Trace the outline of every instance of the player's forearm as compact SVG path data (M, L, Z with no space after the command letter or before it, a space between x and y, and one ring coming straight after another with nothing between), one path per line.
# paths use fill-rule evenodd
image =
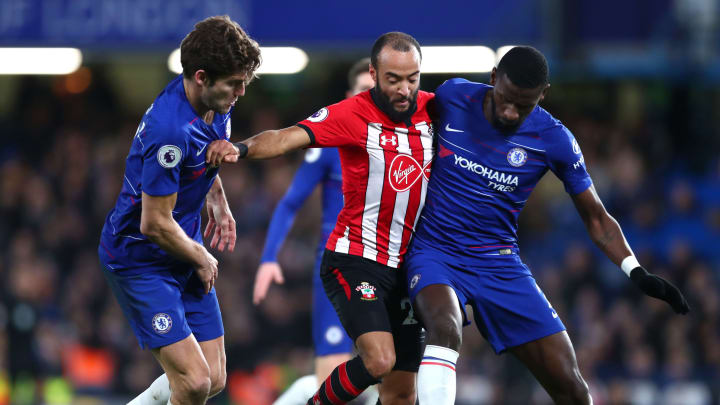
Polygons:
M227 200L222 183L220 176L217 176L212 186L207 195L207 202L213 204L221 204L228 205Z
M632 251L624 236L621 228L615 219L606 213L590 220L586 224L589 234L594 243L605 253L612 262L619 266L624 258L632 255Z
M245 158L256 160L273 158L285 154L293 149L282 135L280 130L267 130L241 142L248 147L248 152Z
M187 236L181 227L171 218L167 220L155 221L146 224L141 228L141 232L152 242L171 255L181 260L197 265L202 264L205 255L203 246Z

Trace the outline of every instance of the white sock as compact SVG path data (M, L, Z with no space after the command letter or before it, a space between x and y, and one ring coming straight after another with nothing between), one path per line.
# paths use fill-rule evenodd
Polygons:
M304 405L307 403L308 399L312 397L318 389L316 376L313 374L304 376L296 380L272 405Z
M168 379L165 373L163 374L155 380L147 389L135 398L130 401L127 405L165 405L169 403L170 393L170 388Z
M459 353L451 349L439 346L427 345L424 354L419 370L417 378L418 399L420 405L453 405L455 402L456 390L456 362L459 356Z
M363 391L359 396L348 403L352 405L376 405L378 399L379 393L378 395L377 385L372 385Z

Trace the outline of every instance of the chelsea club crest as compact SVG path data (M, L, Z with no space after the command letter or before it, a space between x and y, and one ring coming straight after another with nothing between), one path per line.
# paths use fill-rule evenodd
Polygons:
M527 162L528 156L527 152L524 148L515 147L510 150L507 154L507 159L510 164L515 167L519 167L523 165Z

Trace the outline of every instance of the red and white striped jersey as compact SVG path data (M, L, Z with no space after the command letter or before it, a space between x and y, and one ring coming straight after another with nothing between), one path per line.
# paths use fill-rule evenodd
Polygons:
M297 125L306 130L312 139L312 147L338 147L342 166L344 205L338 217L336 225L325 247L332 251L364 257L390 267L399 267L424 204L434 151L431 120L426 107L435 96L431 93L418 91L416 111L407 123L395 123L376 106L369 90L336 104L323 108Z

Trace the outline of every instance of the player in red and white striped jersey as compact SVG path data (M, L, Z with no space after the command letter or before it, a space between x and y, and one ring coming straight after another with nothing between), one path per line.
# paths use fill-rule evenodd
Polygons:
M435 95L419 91L421 52L418 42L406 33L393 32L382 35L375 43L371 55L370 71L376 84L375 88L320 110L295 126L279 130L268 130L239 143L213 142L208 148L206 159L210 165L236 161L240 158L260 159L271 158L302 147L338 147L342 164L344 205L328 243L321 267L321 276L326 291L350 337L355 341L359 355L335 369L307 404L345 404L367 387L380 381L379 392L382 405L415 404L415 378L422 352L421 327L412 315L404 280L398 269L423 206L434 151L431 120L427 110Z

